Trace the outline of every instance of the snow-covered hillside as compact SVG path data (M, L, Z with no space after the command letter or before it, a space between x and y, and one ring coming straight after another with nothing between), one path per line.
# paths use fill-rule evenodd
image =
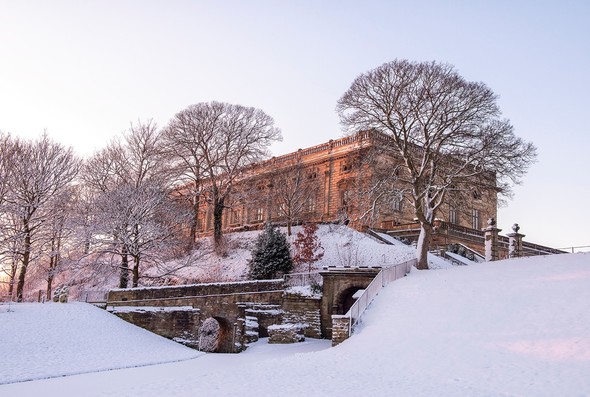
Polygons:
M416 257L415 249L400 243L393 245L387 245L363 233L342 225L319 225L317 234L325 251L323 258L314 264L314 269L320 269L325 266L384 266L399 263ZM260 231L250 231L224 235L227 251L227 256L219 256L213 252L209 238L202 239L198 248L192 256L168 265L172 267L178 267L184 263L191 264L176 272L175 282L200 282L241 280L247 278L248 268L247 264L251 256L251 252ZM431 265L437 268L451 265L437 258L431 258ZM298 226L293 228L293 235L287 238L292 244L302 227ZM294 270L295 272L308 270L303 268ZM156 275L159 269L154 269ZM286 232L286 227L281 229Z
M0 395L169 396L235 396L249 394L260 396L331 396L342 395L377 396L590 396L590 254L568 254L480 264L433 271L412 271L409 276L390 284L376 298L353 337L334 348L325 349L326 343L269 347L262 342L240 355L208 355L180 362L0 386ZM120 354L133 362L148 362L130 345L128 354L118 345L113 349L111 341L97 342L89 349L68 349L70 335L83 335L89 331L83 324L108 332L115 340L136 332L106 325L103 312L92 310L99 317L79 319L74 310L59 328L48 320L54 315L38 315L40 321L32 323L18 319L28 307L18 305L12 313L0 312L0 324L11 323L0 327L1 346L0 369L10 368L11 376L32 371L31 366L43 367L43 352L33 361L26 356L32 353L11 346L34 344L56 330L61 330L62 339L52 339L51 348L65 366L70 362L93 361L95 354L111 355L114 362ZM52 362L42 369L45 376L60 373L62 365ZM176 350L176 346L167 351L169 358L185 359L184 350ZM36 306L51 313L52 307L62 309L70 305L45 304ZM310 353L292 355L293 351L319 350Z
M37 304L30 303L16 304L12 303L0 305L0 384L120 368L182 360L198 357L201 353L161 337L121 320L105 311L88 304L80 303L59 304L55 303Z

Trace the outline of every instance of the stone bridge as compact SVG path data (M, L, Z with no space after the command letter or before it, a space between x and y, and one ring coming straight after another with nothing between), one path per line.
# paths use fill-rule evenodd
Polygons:
M284 293L284 280L274 280L224 283L215 283L149 288L117 289L109 291L107 299L107 309L122 318L158 334L206 351L227 352L235 352L243 349L243 341L246 330L246 309L254 309L271 311L281 307Z
M283 279L272 280L201 284L147 288L117 289L109 291L107 299L107 309L123 319L158 334L203 351L216 352L240 352L260 337L270 336L269 343L287 343L301 340L305 337L320 338L332 338L332 314L345 314L354 301L356 291L366 288L381 268L326 268L320 273L323 278L323 291L321 295L303 295L287 290Z

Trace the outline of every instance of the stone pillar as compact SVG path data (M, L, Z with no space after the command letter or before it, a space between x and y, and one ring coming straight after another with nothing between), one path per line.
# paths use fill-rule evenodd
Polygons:
M499 259L498 248L498 235L501 230L496 227L496 222L494 218L489 218L487 224L489 226L483 229L484 233L485 255L485 261L494 261Z
M341 343L350 337L350 317L343 315L332 315L332 345L333 347Z
M516 222L512 227L513 233L507 234L509 238L509 252L508 254L509 258L514 258L523 256L522 244L524 235L519 233L520 226Z

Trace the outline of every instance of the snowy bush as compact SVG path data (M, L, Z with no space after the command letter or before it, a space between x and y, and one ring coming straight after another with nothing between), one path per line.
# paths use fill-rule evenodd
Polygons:
M252 253L252 257L248 264L250 269L249 274L252 279L271 279L276 277L278 273L284 274L290 272L294 266L290 255L289 246L285 234L279 231L277 227L269 222L265 226L264 231L259 235Z

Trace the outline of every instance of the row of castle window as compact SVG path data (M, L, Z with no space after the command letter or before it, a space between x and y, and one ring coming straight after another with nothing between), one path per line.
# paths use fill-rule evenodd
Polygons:
M481 217L480 210L478 209L473 208L471 211L471 227L474 229L480 229L481 227ZM455 208L451 207L449 214L449 223L456 224L460 223L459 222L459 217L458 210Z

